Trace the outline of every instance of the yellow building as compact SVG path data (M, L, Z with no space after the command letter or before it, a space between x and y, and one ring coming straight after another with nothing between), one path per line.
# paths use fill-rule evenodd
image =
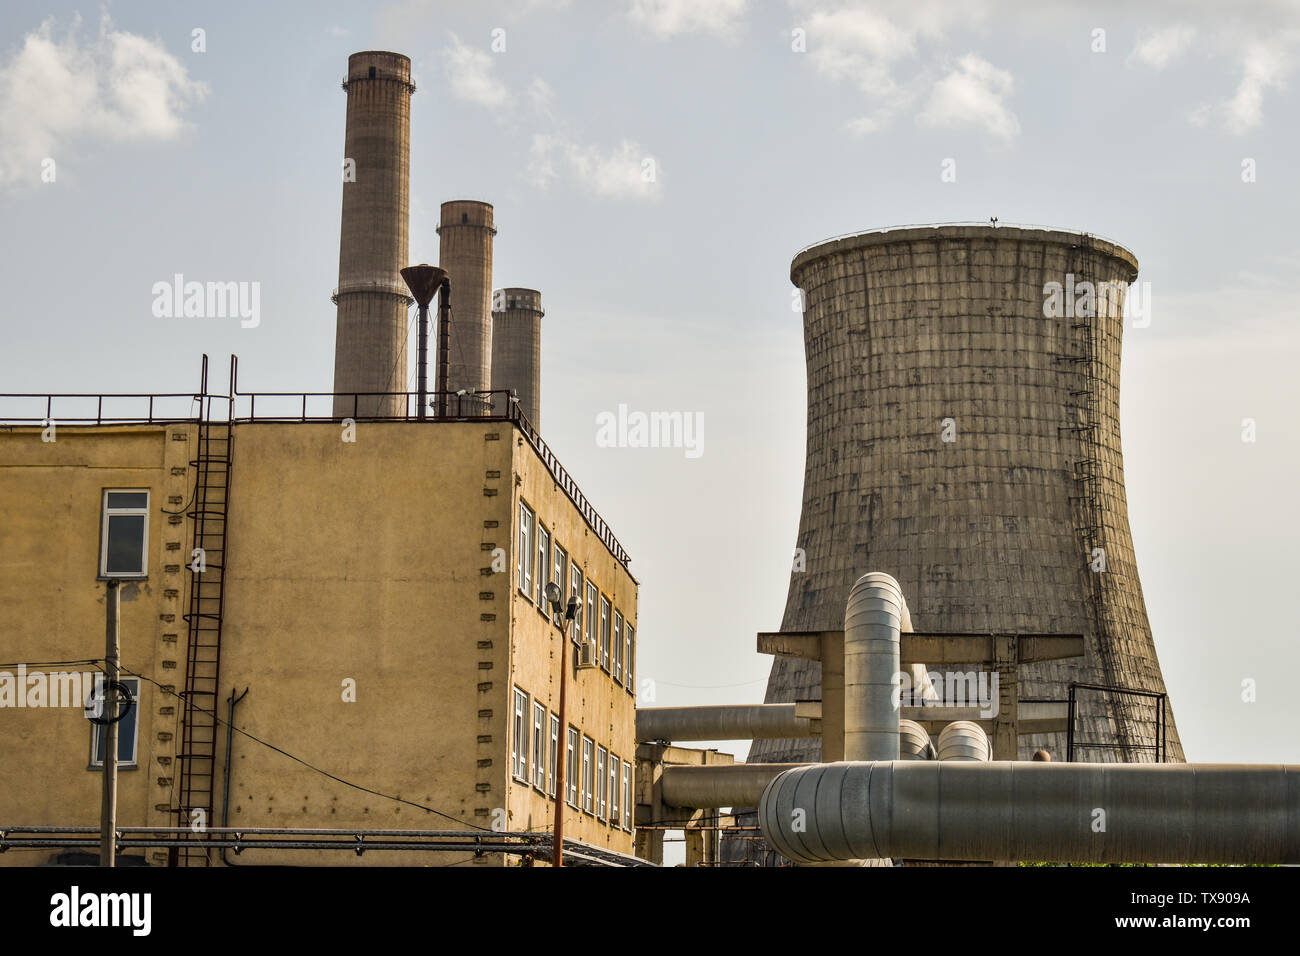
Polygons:
M93 665L61 664L103 657L106 579L121 579L121 663L139 707L122 725L118 826L550 831L557 741L570 747L565 837L617 853L632 854L637 587L620 544L526 422L500 419L339 421L249 420L236 403L236 421L0 426L0 665L0 670L93 671ZM0 827L98 825L100 785L90 723L78 706L0 706ZM512 855L257 849L224 858L236 864L431 865L516 861ZM566 734L558 727L561 634L544 609L543 586L553 579L580 598L583 618L570 631ZM216 851L150 849L148 864L221 865ZM49 860L53 850L14 849L0 862L27 866ZM228 755L226 723L233 695L235 735Z

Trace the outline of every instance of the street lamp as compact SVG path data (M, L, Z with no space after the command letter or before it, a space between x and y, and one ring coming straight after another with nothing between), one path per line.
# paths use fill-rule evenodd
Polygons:
M565 763L568 735L566 708L566 696L568 667L567 662L568 626L578 614L579 602L575 596L571 596L563 610L561 606L561 591L559 585L552 581L545 586L544 593L552 611L551 618L560 634L561 668L559 710L560 733L556 742L556 790L552 861L553 867L562 867L563 821L563 810L567 797L567 783Z

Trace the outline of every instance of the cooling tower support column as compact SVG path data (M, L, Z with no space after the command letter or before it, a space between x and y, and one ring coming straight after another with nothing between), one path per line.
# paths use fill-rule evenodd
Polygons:
M534 428L540 431L541 355L541 320L544 315L539 291L523 288L504 288L493 293L491 345L491 377L493 390L512 390L517 397L521 411Z
M343 193L338 286L332 298L337 306L333 414L338 418L404 415L406 402L403 397L368 397L360 393L407 392L407 312L412 301L399 273L407 263L409 222L409 132L411 84L410 59L401 54L373 51L352 54L344 86L347 96Z
M457 200L442 203L438 233L440 240L440 265L448 274L456 296L448 338L449 360L448 381L438 383L439 390L446 392L486 392L491 388L492 332L491 308L493 241L496 231L493 225L493 206L483 201Z

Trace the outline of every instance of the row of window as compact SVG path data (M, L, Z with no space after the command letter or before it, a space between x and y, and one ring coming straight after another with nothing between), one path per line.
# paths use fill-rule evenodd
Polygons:
M550 613L544 594L546 585L553 581L559 586L561 593L577 599L579 611L570 625L570 635L575 644L588 646L591 662L597 663L630 693L634 694L635 629L633 625L590 578L585 578L576 560L572 560L528 505L521 500L519 543L517 562L517 586L549 619Z
M567 729L565 768L566 799L570 805L613 827L631 832L633 824L633 769L631 764L570 725ZM511 753L511 772L515 779L552 798L556 795L556 771L559 741L559 718L538 701L531 701L527 691L514 687Z

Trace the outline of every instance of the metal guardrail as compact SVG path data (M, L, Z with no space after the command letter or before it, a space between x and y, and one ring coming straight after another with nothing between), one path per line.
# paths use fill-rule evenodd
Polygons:
M200 393L140 394L42 394L0 393L0 425L88 425L196 423L202 421L228 421L233 424L277 422L339 422L346 416L358 421L509 422L520 430L594 533L625 568L630 566L630 556L527 417L509 390L428 392L426 413L421 417L418 392L239 392L236 361L232 357L231 396ZM365 404L400 406L392 414L360 414ZM352 399L352 416L336 415L335 405L338 398ZM115 407L122 402L133 402L125 410Z

